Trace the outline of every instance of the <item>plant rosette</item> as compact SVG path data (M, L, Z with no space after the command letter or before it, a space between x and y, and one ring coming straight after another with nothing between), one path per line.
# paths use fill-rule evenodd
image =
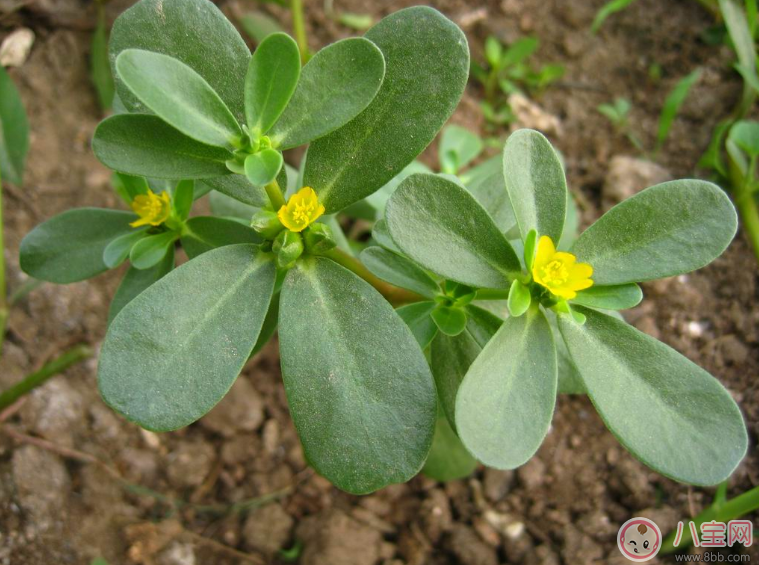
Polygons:
M747 452L747 434L742 415L728 392L711 375L669 347L624 322L614 311L635 307L643 298L638 283L686 273L707 265L724 251L736 233L737 217L731 202L719 187L701 180L679 180L656 185L615 206L578 237L567 251L557 251L553 243L562 239L567 211L567 187L560 159L550 144L538 131L518 130L507 140L503 153L503 177L518 228L521 257L475 197L462 186L438 175L414 174L405 179L387 202L384 228L397 251L420 268L478 291L475 300L505 299L511 314L489 340L479 345L467 318L458 323L468 330L455 337L437 335L432 338L431 364L448 422L466 448L480 463L505 470L523 465L536 451L550 428L561 371L577 392L586 392L609 429L634 456L663 475L690 484L711 485L727 479ZM414 323L424 325L423 316Z
M124 417L151 431L172 431L197 421L223 398L252 354L278 329L283 380L290 411L308 463L339 488L358 495L409 479L422 470L441 477L461 476L479 462L508 469L524 463L537 450L551 422L561 365L576 387L588 393L610 429L637 457L664 475L695 484L713 484L727 477L746 452L746 431L738 408L715 379L672 350L604 312L634 306L642 296L636 283L704 267L724 250L736 231L735 211L722 192L702 181L678 181L654 187L615 207L572 243L571 212L563 170L551 145L535 131L515 132L505 146L503 166L467 171L471 193L450 175L406 174L411 163L435 137L457 106L468 79L469 51L462 31L430 7L407 8L384 18L361 38L343 40L321 50L301 69L292 40L283 34L270 35L252 55L235 29L209 0L142 0L116 19L109 44L119 113L101 122L92 145L100 161L122 175L169 181L171 197L142 184L126 198L136 214L113 211L58 225L56 217L35 229L22 246L22 268L34 275L66 284L105 271L104 252L120 235L146 232L128 251L135 273L134 247L159 236L170 255L178 240L191 260L142 286L112 319L99 357L98 383L105 402ZM374 226L374 245L355 258L333 215L361 202L406 173L386 203L385 217ZM250 224L226 218L188 217L189 183L201 192L209 188L250 207ZM308 153L296 179L282 165L282 150L309 143ZM455 144L442 161L445 170L460 172L472 150ZM513 313L505 321L486 309L484 299L501 300ZM245 232L239 237L219 227L222 220Z
M248 358L279 327L283 379L290 409L308 461L320 473L348 492L365 493L416 476L428 455L437 418L435 386L429 367L411 331L384 297L363 276L383 287L347 251L335 249L330 216L370 195L396 176L429 144L453 112L467 83L469 56L465 35L450 21L429 7L402 9L378 23L362 37L340 41L317 52L301 70L293 40L279 33L264 40L252 56L232 25L208 0L143 0L119 16L111 33L110 52L120 113L101 122L92 145L101 162L122 174L173 181L194 181L258 209L249 228L259 242L228 241L174 269L134 297L111 321L99 359L99 387L105 402L128 419L148 429L165 432L186 426L204 415L226 394ZM179 231L182 247L184 231L164 219L166 200L146 196L138 205L159 226L130 227L136 216L122 212L125 230ZM294 193L282 193L288 183L280 152L309 142L307 159ZM50 260L65 261L76 253L69 248L49 252Z

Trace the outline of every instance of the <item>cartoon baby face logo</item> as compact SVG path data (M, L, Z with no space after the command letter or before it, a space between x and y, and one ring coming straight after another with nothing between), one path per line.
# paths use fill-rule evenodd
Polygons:
M629 560L635 562L644 562L653 558L659 551L661 546L662 536L660 529L653 521L646 518L636 517L624 523L620 529L617 538L618 547L623 555Z

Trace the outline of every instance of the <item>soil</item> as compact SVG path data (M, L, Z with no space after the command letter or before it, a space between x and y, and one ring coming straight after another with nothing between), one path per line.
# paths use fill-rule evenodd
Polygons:
M560 397L550 435L534 459L513 473L479 468L470 479L441 484L422 477L361 498L342 493L307 468L284 401L275 340L249 363L234 390L212 414L184 430L158 435L138 429L112 413L97 396L95 359L73 367L30 395L0 432L0 565L86 564L101 556L111 565L281 563L299 553L302 565L458 565L627 563L616 548L617 529L631 516L646 515L666 531L699 512L713 497L714 489L691 488L663 478L633 459L608 432L586 397ZM700 35L714 23L710 15L691 0L641 0L610 19L597 36L588 32L593 16L604 1L566 2L559 0L509 0L472 3L461 0L440 0L431 3L465 28L474 59L481 59L483 39L491 33L508 42L530 33L542 40L535 61L565 65L566 75L534 101L561 126L549 134L566 159L568 179L580 203L584 226L599 216L619 191L642 189L641 185L622 188L612 179L647 178L638 161L618 157L635 151L596 110L597 105L623 95L633 102L631 124L648 147L654 143L661 104L676 80L699 66L704 71L657 159L655 175L678 178L699 174L694 168L718 120L727 115L740 94L740 84L729 68L730 52L704 43ZM119 206L106 170L92 155L88 142L101 115L86 70L95 8L82 0L0 0L0 33L3 37L21 25L32 28L38 37L27 62L10 74L20 89L30 117L32 137L25 187L6 187L6 255L11 292L24 282L17 257L20 240L38 222L73 206ZM728 483L731 497L759 484L755 445L759 429L757 266L741 233L722 257L698 273L645 285L646 302L627 316L637 327L663 340L718 377L742 406L751 436L749 455ZM42 285L13 309L0 367L0 390L75 343L85 341L97 348L103 339L108 304L121 274L112 272L90 281L67 286ZM321 1L305 1L311 47L316 48L352 33L326 16ZM334 9L380 17L414 2L410 0L337 0ZM453 120L475 130L485 127L477 105L483 92L472 84ZM276 5L229 0L221 6L231 16L253 8L265 10L289 27L289 14ZM130 2L115 0L107 6L111 20ZM648 72L654 62L663 69L657 81ZM758 543L747 554L759 558Z

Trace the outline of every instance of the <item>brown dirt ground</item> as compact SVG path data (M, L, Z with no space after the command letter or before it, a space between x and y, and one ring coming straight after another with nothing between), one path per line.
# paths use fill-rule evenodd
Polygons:
M666 530L700 511L714 492L676 484L643 467L618 445L585 398L560 397L552 431L535 458L515 473L480 469L469 479L442 485L421 477L365 497L349 497L306 469L281 387L276 344L271 344L250 363L223 408L186 429L158 436L126 423L104 406L97 393L95 360L76 366L32 394L8 424L16 431L53 443L54 451L0 434L0 565L86 564L101 555L112 565L135 563L175 565L285 562L272 553L301 539L305 546L300 561L306 565L543 564L624 563L615 546L617 527L631 516L646 515ZM524 34L536 34L543 43L536 60L566 65L566 76L537 102L561 120L561 133L552 137L566 158L569 182L580 198L586 225L601 213L603 182L613 156L632 152L630 147L595 110L598 104L623 95L634 101L633 126L650 146L663 98L677 79L698 66L705 70L658 161L675 177L691 176L713 128L738 97L740 86L728 68L729 52L702 44L698 35L713 22L690 0L642 0L609 21L598 37L589 34L590 21L602 1L510 0L469 3L462 0L439 0L431 3L465 27L475 59L480 57L483 38L493 33L507 41ZM94 8L82 0L1 0L0 35L23 25L33 28L38 37L28 63L12 72L29 112L33 138L25 188L6 188L6 234L11 290L22 283L17 257L20 239L38 222L73 206L117 206L107 172L90 153L88 143L100 115L88 80L87 61ZM728 387L743 408L751 435L750 454L730 481L730 496L759 484L755 444L759 429L757 267L741 234L721 259L695 274L644 286L648 300L629 315L630 322L668 343L717 376ZM102 341L108 304L120 275L110 273L91 281L68 286L43 285L14 310L0 370L0 388L8 386L67 346L83 340L96 346ZM321 1L305 1L312 48L352 33L325 17ZM381 16L414 3L410 0L335 0L335 9ZM476 130L483 126L477 107L478 87L471 86L454 120ZM223 1L226 13L238 14L255 7L254 2ZM664 70L661 82L651 81L647 68L656 61ZM288 13L268 4L263 8L289 26ZM130 2L115 0L108 7L112 18ZM252 505L226 513L230 504L253 500ZM116 469L125 482L116 481L107 471ZM103 465L84 462L83 457L97 458ZM749 555L759 558L756 543Z

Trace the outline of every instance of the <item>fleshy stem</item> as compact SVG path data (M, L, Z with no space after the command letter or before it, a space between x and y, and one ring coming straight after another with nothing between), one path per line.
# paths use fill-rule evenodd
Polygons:
M0 393L0 410L12 404L21 397L37 387L43 384L50 378L77 363L92 356L93 352L91 348L84 344L80 344L65 352L55 359L47 363L39 370L27 376L20 382Z
M698 532L702 523L714 521L725 523L759 509L759 486L754 488L730 500L726 500L726 483L722 483L719 487L713 504L704 510L693 519ZM678 547L674 547L675 532L670 533L663 542L661 553L670 554L681 548L690 546L693 542L689 527L684 529L681 543Z
M383 281L371 273L362 263L339 248L334 248L321 255L328 257L337 263L351 271L367 282L371 285L384 296L386 300L395 306L427 300L424 297L414 292L391 285Z
M366 281L382 294L389 302L395 306L408 303L423 301L424 297L416 293L386 283L374 275L358 260L338 248L335 248L321 254L331 259L354 273ZM275 211L286 204L283 194L276 180L265 186L266 193Z
M293 21L293 31L300 51L303 64L305 64L310 59L310 55L304 21L303 5L302 0L291 0L291 9Z
M277 181L275 180L265 186L265 190L275 212L277 212L280 208L286 204L285 198Z
M750 242L755 256L759 263L759 212L752 193L752 187L756 164L756 159L752 159L749 169L746 174L745 178L740 178L739 166L730 166L731 182L733 186L733 199L742 221L745 232Z
M478 289L476 296L476 300L504 300L508 299L510 289Z

